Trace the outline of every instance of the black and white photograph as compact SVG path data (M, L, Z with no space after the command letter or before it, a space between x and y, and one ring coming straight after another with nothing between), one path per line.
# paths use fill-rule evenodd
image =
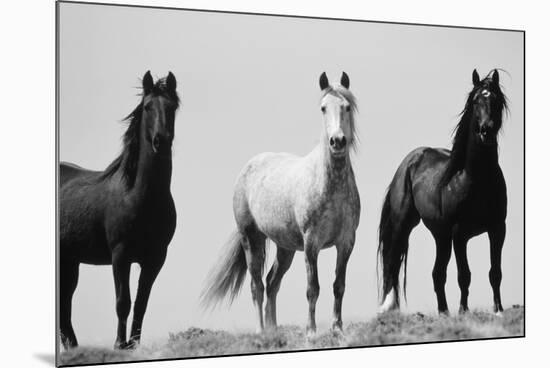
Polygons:
M56 6L56 332L56 366L67 366L435 343L525 337L525 30L517 28L464 27L337 18L57 1Z

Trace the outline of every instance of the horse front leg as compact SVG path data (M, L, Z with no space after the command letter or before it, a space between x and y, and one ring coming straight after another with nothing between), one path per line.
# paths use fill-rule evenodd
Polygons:
M129 283L131 263L129 259L122 250L116 249L113 251L112 264L114 281L115 285L116 299L116 311L118 319L117 334L116 340L114 346L115 349L123 349L127 347L127 320L131 307L131 303Z
M315 316L316 304L319 294L319 288L317 264L318 255L319 251L314 244L306 242L304 246L307 280L307 290L306 294L309 306L308 321L306 331L307 336L312 337L316 332L316 325Z
M350 245L346 244L345 246L337 246L337 256L335 274L335 280L333 284L334 301L332 329L336 330L343 331L342 314L342 303L345 290L346 270L348 261L353 249L353 241Z
M469 311L468 304L469 288L471 281L471 272L468 264L467 253L467 238L457 230L453 235L453 245L457 268L457 275L459 287L461 292L459 313L464 313Z
M506 226L504 222L489 231L491 267L489 273L490 284L493 290L493 295L494 305L493 310L497 315L501 315L503 311L500 292L500 286L502 278L501 263L501 255L506 232Z
M447 267L450 259L452 248L452 243L451 236L445 235L438 235L436 238L436 258L432 274L434 288L437 298L438 308L439 314L448 315L448 307L445 292L445 287L447 275Z
M153 284L164 263L165 256L161 260L152 264L149 263L142 265L142 267L138 284L138 288L134 304L133 319L131 328L130 339L127 347L131 349L136 348L139 344L141 339L142 325L148 302Z

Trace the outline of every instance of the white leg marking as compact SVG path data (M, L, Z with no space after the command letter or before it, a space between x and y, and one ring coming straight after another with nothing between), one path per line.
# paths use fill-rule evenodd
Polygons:
M396 301L396 293L394 288L392 288L385 298L383 303L380 307L378 313L384 313L393 310L398 310L399 308Z

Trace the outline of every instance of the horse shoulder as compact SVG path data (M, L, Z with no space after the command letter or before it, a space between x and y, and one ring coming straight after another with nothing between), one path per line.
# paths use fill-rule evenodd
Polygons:
M352 170L348 183L349 191L349 202L351 206L351 216L355 224L355 228L357 228L359 224L361 208L361 202L359 193L353 172Z
M86 177L93 176L96 172L89 170L83 168L77 165L71 163L65 162L60 162L59 169L59 186L62 187L67 183L76 178L82 178Z
M175 232L177 221L177 213L174 201L170 192L164 201L160 201L158 206L159 216L152 215L157 219L158 228L157 226L156 232L163 235L162 243L165 243L166 247L170 242Z
M448 150L440 148L423 147L419 147L408 154L400 166L392 184L400 188L400 193L406 193L410 190L413 196L415 206L422 218L429 221L440 221L443 216L440 210L444 207L443 203L447 201L445 191L449 189L449 185L442 188L440 185L445 166L449 161L450 154Z
M502 170L497 164L493 178L487 186L486 193L484 197L488 198L489 206L492 210L493 213L491 217L498 221L504 221L507 215L507 188L505 179Z
M498 195L497 200L499 212L501 215L503 222L506 218L507 214L507 188L505 179L500 166L498 166L497 183L497 191Z

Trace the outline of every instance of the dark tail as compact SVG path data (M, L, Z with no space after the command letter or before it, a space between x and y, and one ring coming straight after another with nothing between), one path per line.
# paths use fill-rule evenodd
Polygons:
M394 287L396 302L399 306L399 293L400 289L399 280L399 275L402 263L404 264L403 287L405 299L406 299L406 282L407 266L408 244L408 238L410 231L405 231L403 218L407 214L397 213L392 209L391 202L394 186L393 181L388 190L383 204L379 229L378 261L383 275L382 300ZM406 191L403 195L409 195Z
M246 275L247 267L244 250L242 247L242 236L240 232L235 231L228 240L225 246L225 252L220 258L216 266L211 270L205 287L201 295L201 304L204 306L214 306L221 302L228 294L230 304L239 293Z

